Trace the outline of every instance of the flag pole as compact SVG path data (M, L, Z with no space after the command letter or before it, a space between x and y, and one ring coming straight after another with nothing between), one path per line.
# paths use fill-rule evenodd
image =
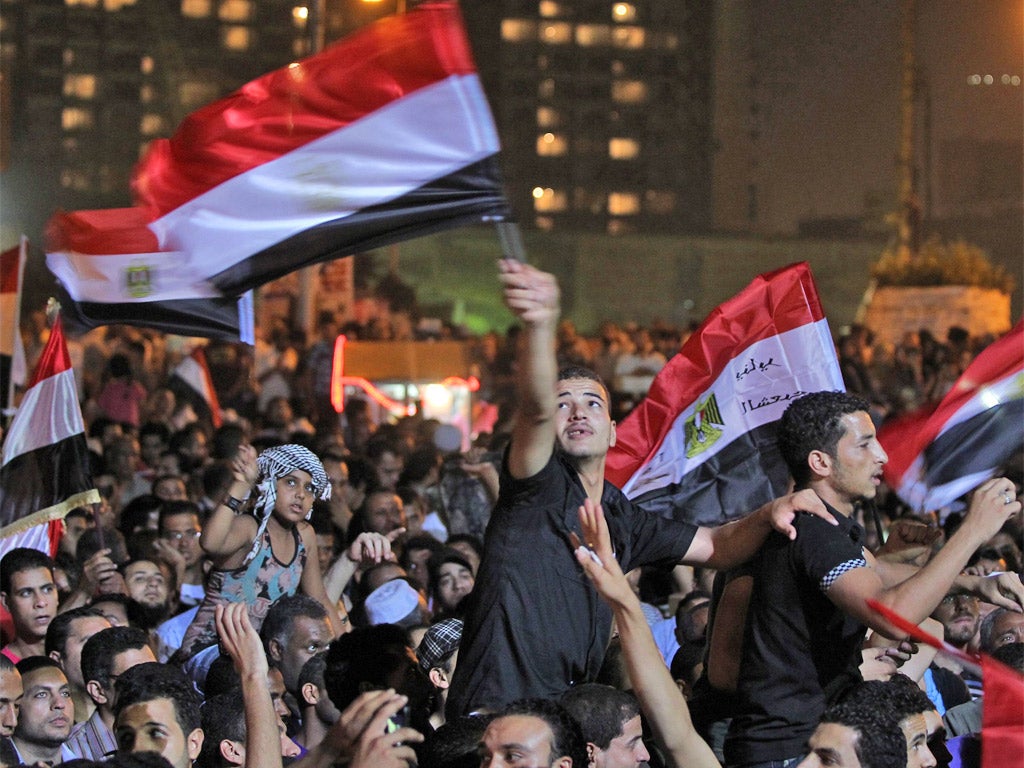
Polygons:
M510 221L500 221L495 224L501 245L503 257L509 259L526 263L526 254L521 231L516 222Z

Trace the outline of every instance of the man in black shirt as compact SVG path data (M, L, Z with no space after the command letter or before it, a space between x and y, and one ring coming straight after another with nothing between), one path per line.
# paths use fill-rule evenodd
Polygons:
M523 263L505 260L499 268L506 303L523 323L517 362L518 412L501 472L499 495L486 534L485 551L468 608L459 657L446 708L449 719L482 708L495 709L520 698L557 696L574 683L592 681L601 664L610 632L611 614L575 561L569 532L580 533L578 509L588 497L603 505L616 555L625 571L644 564L684 562L718 568L733 568L753 555L773 527L786 535L795 535L791 525L798 509L827 517L824 506L813 493L805 492L777 500L738 522L711 530L641 512L604 478L606 453L615 443L615 425L610 416L608 391L595 372L576 366L558 371L554 342L559 318L559 290L554 277Z
M818 392L793 400L779 424L780 447L798 489L812 489L840 521L838 527L827 526L818 518L801 515L793 522L798 534L792 541L772 533L752 563L753 581L737 687L738 706L724 750L729 768L797 763L828 702L858 676L856 665L866 626L894 640L905 636L869 608L867 601L874 599L916 624L926 619L950 589L975 592L992 602L1019 610L1024 603L1024 589L1016 576L975 577L958 575L972 553L1020 509L1011 482L1002 477L987 481L976 490L963 525L932 560L922 568L878 561L863 546L863 529L850 518L856 504L875 495L887 457L877 440L865 400L840 392Z

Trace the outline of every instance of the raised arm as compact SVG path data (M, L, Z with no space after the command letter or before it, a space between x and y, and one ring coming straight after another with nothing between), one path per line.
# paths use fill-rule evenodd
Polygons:
M514 477L523 478L533 476L546 465L554 449L555 439L555 390L558 370L555 349L557 324L559 317L559 288L554 277L522 262L506 259L499 262L499 277L503 287L505 303L523 324L523 337L517 355L518 370L517 380L518 410L509 449L509 470Z
M213 511L203 527L200 544L205 553L219 566L242 550L251 547L256 531L256 527L251 517L239 515L222 501ZM232 465L234 479L229 491L229 497L240 500L246 500L258 478L257 452L251 445L241 445Z
M662 659L639 603L613 555L608 528L600 505L588 498L579 511L584 539L592 548L581 546L576 549L577 560L614 613L629 676L643 712L675 768L720 768L713 751L694 729L686 701Z
M332 601L328 596L321 573L318 559L315 555L317 546L314 532L312 526L302 521L299 525L299 534L309 555L306 559L300 579L300 590L306 595L318 601L325 609L334 637L338 637L352 629L347 612L343 606L339 608L337 600Z
M282 768L281 733L278 726L278 717L274 709L267 681L268 663L258 634L253 628L248 618L247 606L243 603L229 603L216 606L215 623L222 645L232 659L240 676L245 713L246 735L245 739L246 765L250 768Z
M805 489L774 500L738 521L714 528L699 528L683 560L688 564L705 566L721 570L729 570L747 561L759 548L772 530L776 530L792 540L796 538L796 530L791 524L799 512L806 512L822 518L833 525L837 524L819 497L813 491Z
M878 616L866 604L867 599L875 599L916 625L928 617L950 589L973 552L999 530L1008 518L1020 510L1021 504L1005 489L1013 487L1008 479L996 478L981 485L974 493L967 515L959 529L929 562L904 581L888 586L881 576L888 574L884 567L880 574L877 561L866 552L867 567L854 568L839 576L828 590L828 597L850 615L887 637L899 638L904 635Z

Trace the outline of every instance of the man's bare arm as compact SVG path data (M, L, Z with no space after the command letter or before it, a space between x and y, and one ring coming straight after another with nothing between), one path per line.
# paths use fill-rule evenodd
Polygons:
M644 714L650 723L659 742L667 752L675 768L719 768L719 764L711 749L695 730L685 699L665 665L639 603L613 555L608 528L600 505L588 498L580 511L580 521L585 540L593 544L593 550L580 546L576 551L576 557L602 597L613 610L630 679Z
M522 262L506 259L499 262L499 275L506 305L523 323L522 345L517 354L519 369L517 377L518 412L513 430L509 452L509 469L514 477L523 478L533 476L546 465L554 449L555 437L555 389L558 371L555 348L556 332L559 315L559 289L554 277Z

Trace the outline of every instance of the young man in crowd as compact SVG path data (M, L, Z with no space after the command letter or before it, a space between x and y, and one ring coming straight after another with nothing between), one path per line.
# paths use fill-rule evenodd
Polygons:
M86 642L98 632L112 625L96 610L86 605L57 615L47 629L45 648L47 656L58 662L63 670L72 689L72 693L75 704L76 722L81 723L88 719L95 710L95 705L86 690L86 684L82 674L81 663L82 650Z
M21 676L13 662L6 656L0 653L0 765L15 765L18 761L11 739L18 722L18 717L23 695L23 686Z
M1018 578L959 576L970 555L1020 509L1011 482L1002 477L987 481L976 490L962 526L928 564L921 568L877 560L863 546L863 529L851 518L857 503L874 498L887 457L878 442L865 400L844 393L818 392L793 400L778 426L780 448L798 489L810 489L824 502L840 524L829 527L816 517L801 516L795 521L796 539L772 535L751 565L754 576L737 687L737 707L725 746L726 765L750 767L799 758L828 703L860 675L855 670L867 626L892 639L904 636L867 605L873 599L917 624L929 616L955 583L959 591L971 591L1001 605L1020 607L1024 602L1024 590Z
M116 701L114 706L115 718L114 731L119 753L156 752L166 759L173 768L190 768L199 755L204 740L200 722L200 702L191 682L180 669L152 662L137 665L126 671L115 683Z
M22 660L17 666L21 675L24 692L12 741L20 763L31 765L38 763L53 765L69 760L75 759L76 755L65 745L74 723L74 705L67 679L57 663L44 656L32 656Z
M487 768L516 768L520 766L547 766L551 768L586 768L589 763L587 745L579 725L566 709L556 702L545 699L525 699L507 705L487 727L479 749L481 765Z
M116 752L117 746L113 731L115 696L115 681L131 667L156 660L148 644L148 635L144 630L134 627L109 627L98 632L87 641L81 653L81 673L86 682L87 692L96 709L90 718L75 728L67 742L69 749L80 758L98 761L105 759Z
M53 562L48 556L35 549L19 547L8 551L0 561L0 601L12 617L15 636L0 652L16 664L23 658L45 655L46 632L58 609L58 594L53 575Z
M554 277L523 263L503 260L499 269L506 303L524 325L518 356L518 412L501 474L499 496L488 526L485 555L468 603L460 659L449 694L447 712L450 718L524 697L556 697L573 684L593 680L602 662L610 631L611 612L580 574L567 535L579 529L577 509L588 498L604 505L617 555L625 571L644 564L684 562L723 569L738 565L754 554L773 526L791 534L790 522L798 509L826 515L823 504L812 493L797 494L767 505L739 522L711 530L641 512L604 478L606 454L615 443L615 425L611 418L608 391L593 372L578 367L559 372L554 350L559 314L559 291Z
M827 708L808 742L808 754L796 768L906 768L907 743L903 731L870 696L857 696L853 700Z

